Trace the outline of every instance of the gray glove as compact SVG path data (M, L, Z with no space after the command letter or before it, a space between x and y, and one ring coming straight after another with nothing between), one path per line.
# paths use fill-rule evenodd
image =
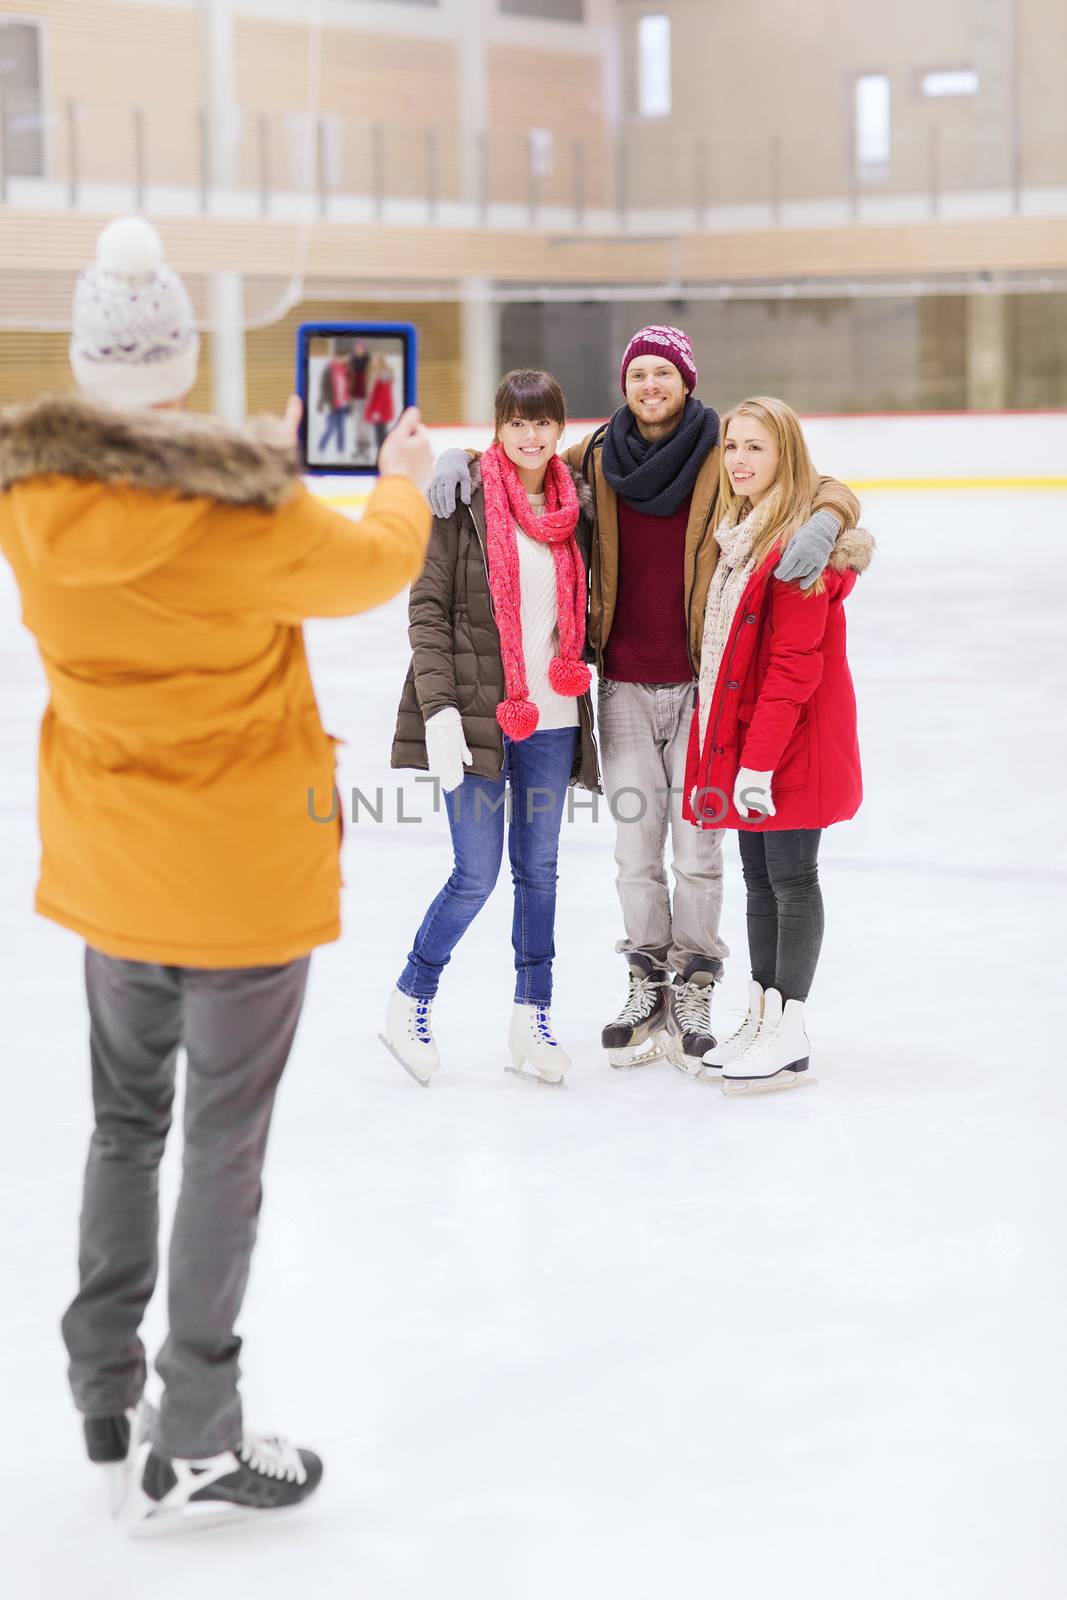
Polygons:
M465 450L456 448L445 450L437 461L428 493L429 502L434 515L439 518L449 518L455 510L458 491L463 504L470 506L472 489L468 457Z
M843 525L840 519L828 510L816 511L806 524L797 531L788 543L782 558L773 575L783 582L798 580L802 590L810 587L824 570Z

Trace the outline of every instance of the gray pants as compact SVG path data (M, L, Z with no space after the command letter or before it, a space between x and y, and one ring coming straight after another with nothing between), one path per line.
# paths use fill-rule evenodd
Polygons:
M722 962L729 950L719 936L723 883L722 832L697 828L682 817L683 784L694 696L694 684L656 685L601 679L598 688L598 723L605 790L616 819L617 884L626 936L616 947L620 953L640 952L681 974L695 955ZM669 892L664 856L668 825L670 829L674 887L673 902Z
M183 1043L187 1054L183 1174L169 1250L169 1331L156 1365L165 1386L156 1445L166 1456L200 1457L236 1447L243 1424L237 1387L240 1340L234 1332L248 1277L262 1195L261 1176L275 1094L295 1036L306 987L309 957L282 966L218 970L161 966L111 958L87 947L85 961L95 1122L86 1169L80 1233L79 1290L63 1320L75 1404L87 1416L113 1415L137 1404L144 1387L147 1361L138 1330L156 1283L158 1264L158 1171L171 1121L177 1054Z

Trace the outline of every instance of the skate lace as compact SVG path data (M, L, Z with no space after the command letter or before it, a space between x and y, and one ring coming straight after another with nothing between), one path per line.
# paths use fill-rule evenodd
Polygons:
M552 1035L549 1012L546 1007L537 1006L535 1017L535 1029L540 1039L545 1043L558 1049L558 1044Z
M745 1057L746 1061L757 1059L767 1054L775 1040L778 1030L778 1026L767 1028L761 1020L757 1033L749 1046Z
M615 1023L631 1026L645 1020L654 1010L658 1002L658 991L660 986L647 977L631 975L631 986L629 995Z
M747 1012L740 1019L736 1026L722 1041L722 1045L733 1044L741 1038L749 1027L750 1023L750 1016ZM754 1040L757 1034L752 1034ZM757 1021L757 1033L759 1026Z
M419 1043L426 1044L432 1044L432 1036L429 1023L430 1010L432 1002L428 1000L417 1000L415 1010L411 1020L411 1030Z
M690 983L684 983L674 988L674 1012L684 1032L708 1036L711 1031L711 985L703 986Z
M245 1433L240 1452L240 1460L253 1471L272 1479L301 1484L306 1483L307 1473L298 1450L289 1440L283 1438Z

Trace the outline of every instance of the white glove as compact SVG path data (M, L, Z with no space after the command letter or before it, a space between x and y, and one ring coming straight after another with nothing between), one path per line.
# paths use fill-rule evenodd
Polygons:
M425 739L429 773L440 782L442 790L447 794L461 785L464 776L463 767L472 765L473 757L466 744L460 714L456 707L448 706L431 716L425 723Z
M771 794L772 771L761 772L741 767L738 772L733 793L733 804L740 817L747 819L749 811L755 811L757 815L773 817L776 813Z

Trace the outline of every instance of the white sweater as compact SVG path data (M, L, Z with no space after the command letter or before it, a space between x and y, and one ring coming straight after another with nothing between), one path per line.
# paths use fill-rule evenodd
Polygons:
M520 621L529 697L539 710L538 731L578 726L579 721L578 702L575 697L558 695L549 684L548 671L550 661L559 654L558 611L555 562L551 547L530 537L516 524L520 585ZM544 511L545 495L528 495L532 509L539 517Z

